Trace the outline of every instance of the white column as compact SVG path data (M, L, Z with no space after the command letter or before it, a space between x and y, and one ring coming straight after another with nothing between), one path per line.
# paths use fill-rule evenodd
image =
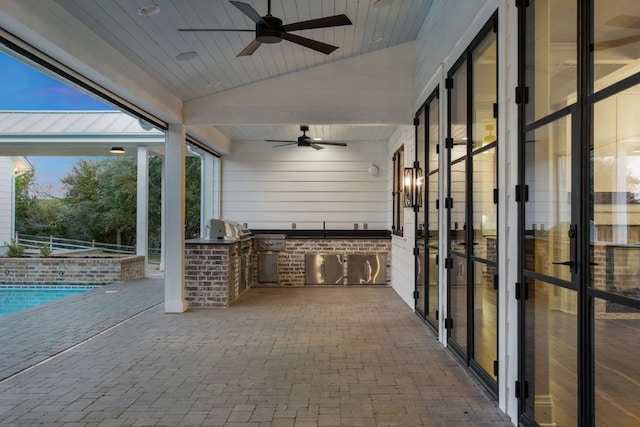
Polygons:
M185 127L180 124L170 124L166 134L165 151L164 186L163 198L165 201L163 209L165 224L163 250L165 257L165 313L182 313L188 308L184 297L185 247L184 227L185 221L185 158L186 152Z
M221 160L219 157L213 156L213 202L213 218L220 219L222 218L221 207Z
M143 146L139 146L137 150L137 209L136 214L137 218L136 237L136 254L147 257L148 245L148 199L149 177L149 165L147 148Z
M165 212L166 200L165 171L166 157L162 155L161 170L161 213L162 211L161 220L161 230L160 247L161 249L159 271L165 271L166 245L165 237L166 223Z

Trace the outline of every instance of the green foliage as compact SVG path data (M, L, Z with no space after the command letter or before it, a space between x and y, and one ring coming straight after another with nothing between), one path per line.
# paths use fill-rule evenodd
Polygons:
M67 188L67 195L61 199L50 198L41 200L36 197L34 173L25 174L16 180L16 229L19 233L46 236L52 235L57 237L129 245L134 245L136 240L136 218L137 166L135 157L110 157L96 160L81 159L76 162L68 173L61 181ZM185 237L190 238L199 234L200 224L201 163L198 157L186 157ZM149 161L149 198L148 203L149 243L150 247L160 248L161 236L161 206L162 158L152 157Z
M186 181L185 212L185 235L187 238L198 237L200 233L200 220L201 186L201 160L197 157L187 157L185 168Z
M8 246L7 255L9 257L19 257L23 256L25 250L24 246L19 245L15 238L14 238Z
M40 254L42 257L46 257L50 256L52 252L51 248L48 245L44 245L39 248Z

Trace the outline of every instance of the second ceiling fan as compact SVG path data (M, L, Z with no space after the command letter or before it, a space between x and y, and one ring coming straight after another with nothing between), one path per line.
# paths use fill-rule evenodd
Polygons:
M283 39L317 51L328 55L339 47L290 33L290 31L294 31L351 25L352 23L347 16L343 14L293 23L289 24L283 24L282 20L271 15L271 0L268 0L268 8L266 16L262 16L249 4L238 1L229 1L255 23L255 29L178 29L178 31L185 32L207 32L224 31L255 32L255 39L240 52L237 56L247 56L253 54L262 43L280 43Z
M296 141L290 140L271 140L269 139L265 142L279 142L284 143L273 147L278 147L292 145L296 145L300 147L310 147L319 150L325 148L320 145L344 146L348 145L344 142L340 142L324 141L314 140L305 133L310 130L308 125L301 125L300 129L303 135L299 136Z

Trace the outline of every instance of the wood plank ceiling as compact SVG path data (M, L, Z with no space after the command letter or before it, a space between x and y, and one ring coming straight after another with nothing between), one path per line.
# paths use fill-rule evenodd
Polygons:
M271 2L271 14L283 20L284 24L345 13L354 24L349 26L301 31L296 34L340 47L328 56L285 40L277 44L264 44L251 56L236 57L238 53L255 38L252 32L179 32L178 28L212 28L253 29L255 24L227 0L54 0L66 11L145 71L183 101L187 101L364 54L415 40L433 1L426 0L275 0ZM385 125L367 127L311 124L310 134L328 139L353 140L375 139L387 140L396 127ZM225 126L219 129L232 140L249 139L290 139L299 136L299 124L267 126ZM267 0L243 0L263 16L267 13ZM161 11L153 16L141 16L138 9L156 4ZM196 56L188 60L179 60L178 55L193 51Z

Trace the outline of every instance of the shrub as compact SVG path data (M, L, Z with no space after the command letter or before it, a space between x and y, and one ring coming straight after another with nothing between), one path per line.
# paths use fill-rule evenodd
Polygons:
M9 257L20 257L24 254L25 248L25 247L20 245L16 240L15 237L8 246L7 255Z
M40 247L40 255L43 257L48 257L52 252L51 248L47 245L44 245Z

